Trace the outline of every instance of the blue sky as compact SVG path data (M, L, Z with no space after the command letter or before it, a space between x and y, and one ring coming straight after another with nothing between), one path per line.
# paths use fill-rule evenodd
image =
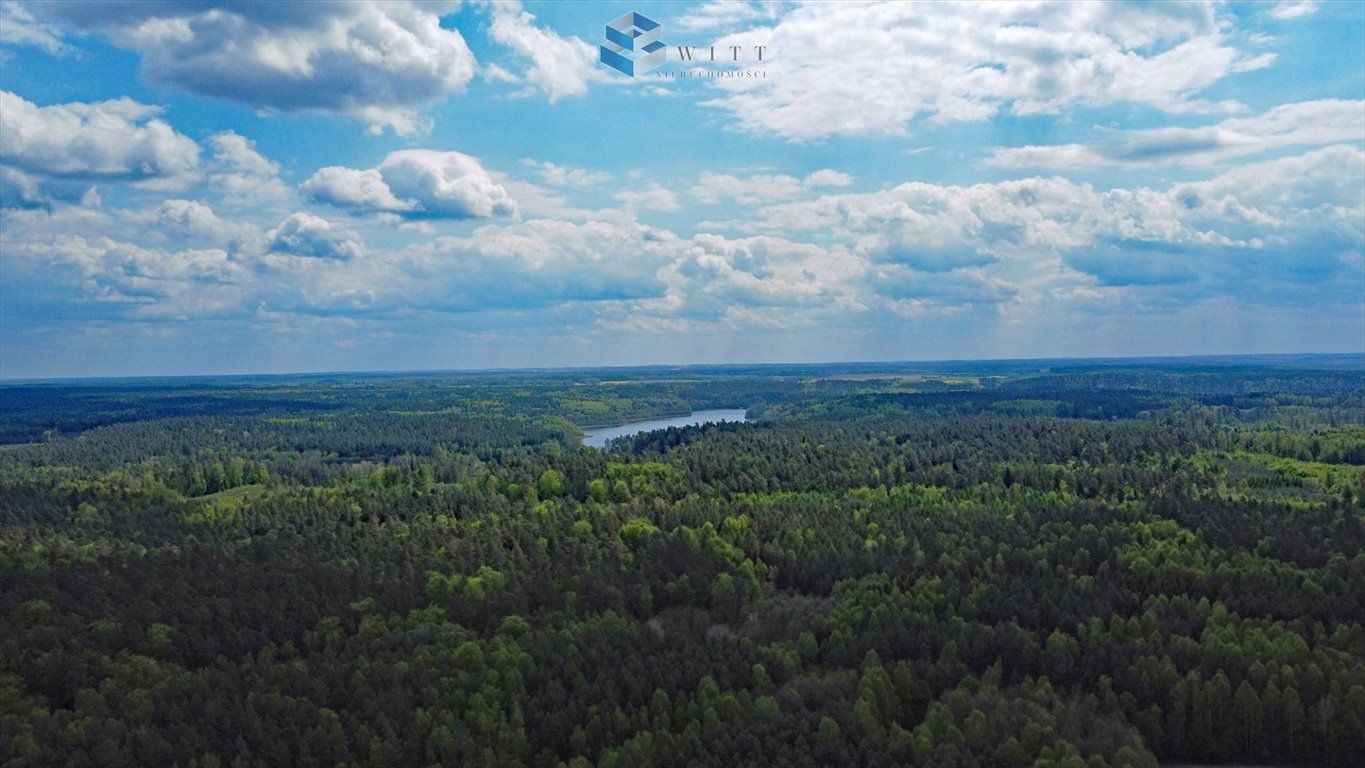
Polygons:
M0 378L549 366L1365 351L1365 3L811 3L177 2L45 3L0 1ZM605 23L634 9L661 23L669 59L654 72L629 78L596 62ZM739 63L683 65L676 46L742 46Z

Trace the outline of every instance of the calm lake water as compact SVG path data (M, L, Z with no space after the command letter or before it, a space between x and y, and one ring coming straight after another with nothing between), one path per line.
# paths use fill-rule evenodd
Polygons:
M746 422L745 409L718 409L695 411L689 415L633 422L613 427L608 427L585 430L584 445L599 448L604 447L607 441L614 438L654 430L716 422Z

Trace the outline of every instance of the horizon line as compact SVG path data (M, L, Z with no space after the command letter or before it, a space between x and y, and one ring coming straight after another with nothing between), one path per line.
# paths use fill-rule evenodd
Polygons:
M584 371L635 371L673 369L782 368L845 366L882 366L1051 363L1111 363L1131 365L1148 362L1205 360L1212 362L1255 361L1334 358L1358 358L1357 365L1365 370L1365 351L1339 352L1216 353L1211 354L995 358L953 358L914 360L799 361L750 363L671 363L529 367L438 368L422 369L373 369L242 373L79 375L75 376L11 377L0 375L0 386L36 383L256 378L296 378L386 376L418 375L429 376L470 374L565 373Z

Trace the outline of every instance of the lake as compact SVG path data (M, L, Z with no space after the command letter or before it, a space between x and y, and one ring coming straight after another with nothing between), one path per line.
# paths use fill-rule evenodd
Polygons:
M585 446L603 448L607 441L622 436L672 427L681 427L706 423L721 422L743 422L747 421L745 409L717 409L709 410L695 411L688 415L632 422L612 427L585 429L585 435L582 441Z

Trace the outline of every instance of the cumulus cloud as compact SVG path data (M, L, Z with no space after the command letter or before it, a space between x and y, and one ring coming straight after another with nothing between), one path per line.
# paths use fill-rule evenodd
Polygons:
M1021 115L1057 112L1073 104L1135 103L1171 112L1226 110L1237 106L1200 100L1201 91L1230 75L1271 65L1274 55L1251 56L1232 46L1212 1L1134 6L1115 3L967 3L847 3L801 3L770 25L754 27L722 37L716 46L767 44L766 78L729 78L712 81L720 94L704 103L734 114L744 130L805 141L833 135L903 134L914 119L948 122L985 120L1003 111Z
M35 18L29 11L17 2L0 2L0 44L15 46L19 45L39 48L50 54L63 55L69 52L69 47L61 41L60 30L54 25Z
M748 205L781 201L800 197L819 187L842 187L851 185L854 179L848 174L830 169L822 169L811 173L802 178L784 174L761 174L742 177L728 174L703 173L691 190L692 196L702 203L714 204L729 200Z
M203 317L231 311L240 306L251 272L222 249L192 249L173 251L145 247L104 237L90 238L73 234L60 234L31 239L6 241L5 247L16 268L43 274L48 281L67 275L81 291L85 300L109 303L124 307L132 316L148 318L172 318Z
M288 197L289 191L279 177L279 165L256 151L254 142L232 131L214 134L207 142L212 150L212 157L208 169L208 177L214 191L221 195L230 204L244 205L282 201Z
M673 268L672 291L677 295L679 311L690 316L724 315L733 308L804 308L826 311L858 309L863 307L857 286L866 270L866 262L840 248L832 249L773 236L760 236L732 239L712 234L699 234L693 238Z
M1365 139L1365 102L1329 99L1281 105L1255 117L1228 119L1207 127L1108 131L1101 141L1091 144L1073 144L1009 148L997 147L988 161L989 165L1012 168L1028 167L1075 168L1106 166L1138 167L1152 165L1203 165L1289 146L1321 145Z
M822 315L865 308L865 260L847 251L767 235L735 239L705 233L688 239L632 221L588 221L579 223L541 219L511 224L482 226L466 238L444 237L334 269L310 269L298 275L314 309L364 307L373 311L428 309L462 313L512 309L525 312L575 304L608 313L627 306L632 312L686 321L737 320L784 323L782 309L802 308Z
M519 162L524 166L534 169L544 183L559 187L587 187L603 183L611 179L611 175L604 172L560 165L552 162L543 162L528 158L524 158Z
M147 219L160 230L187 237L220 237L226 234L227 226L213 211L210 206L198 201L179 199L168 199L155 209Z
M619 201L629 209L639 209L666 212L671 212L679 210L681 206L674 192L658 184L650 184L642 187L629 187L614 194L613 199Z
M222 249L235 256L250 257L263 249L264 236L261 229L251 221L220 217L208 203L198 200L172 198L165 200L155 207L138 211L114 211L114 220L104 224L99 229L105 232L113 232L120 228L129 230L125 233L132 237L142 232L147 241L161 245L168 244L184 248L203 247Z
M82 3L47 3L34 6L34 12L83 31L105 33L116 45L139 53L144 74L153 81L202 95L226 98L260 108L285 111L318 110L350 114L368 122L374 131L387 127L403 135L422 128L416 109L447 94L461 91L473 77L477 63L459 31L440 27L440 15L456 8L455 3L363 2L259 3L183 2L120 2L94 6Z
M607 322L720 323L735 327L812 327L878 310L913 319L983 311L1014 318L1066 303L1101 312L1104 302L1189 303L1220 298L1285 307L1358 303L1358 277L1365 265L1365 205L1358 193L1365 180L1365 150L1338 145L1157 189L1141 187L1104 190L1062 179L1036 178L963 186L910 183L869 193L839 193L766 206L758 212L766 232L740 238L703 232L686 238L630 220L537 220L480 227L466 237L436 238L398 250L366 251L357 236L319 217L296 212L248 248L120 249L102 246L79 258L84 289L107 300L185 309L166 280L191 280L198 264L211 284L231 281L233 292L217 291L210 306L235 295L243 308L265 303L278 310L318 314L428 310L468 313L507 310L529 312L576 304ZM154 211L156 224L196 246L224 225L202 202L171 199Z
M41 210L11 211L0 234L7 260L13 253L31 274L55 280L132 318L173 318L268 312L356 318L427 312L483 313L467 322L496 324L499 313L530 323L556 312L588 327L708 329L870 326L869 318L991 318L1001 323L1055 316L1074 323L1077 310L1099 314L1115 307L1192 305L1219 300L1284 309L1359 307L1359 275L1365 272L1365 151L1351 144L1240 167L1195 182L1102 189L1060 178L1032 178L960 186L914 182L871 192L849 192L853 178L829 168L804 175L727 175L715 199L757 206L750 236L730 237L705 231L685 237L600 211L569 210L567 202L541 190L534 209L555 210L556 218L483 225L465 237L430 238L396 251L307 212L272 216L273 227L246 228L215 209L216 198L175 197L133 211L109 210L79 226ZM490 216L499 201L536 187L484 172L471 157L412 149L392 154L373 169L323 168L303 188L318 201L411 223L435 216ZM210 171L221 161L247 177L277 178L278 167L237 134L219 134L205 143L213 148ZM6 165L0 177L7 200L40 193L25 173ZM564 188L590 183L562 165L524 164ZM654 187L644 183L629 204L642 207ZM488 185L460 183L481 173ZM1289 125L1292 119L1245 118Z
M787 231L829 230L850 243L855 251L876 262L900 264L925 272L944 272L985 265L1026 250L1034 251L1064 248L1079 243L1078 227L1097 203L1096 193L1088 187L1059 179L1029 179L964 187L913 182L873 193L829 195L813 200L770 206L762 210L768 226Z
M1000 278L986 274L983 270L964 270L947 273L925 273L903 265L891 264L874 264L869 267L866 282L872 292L886 299L891 308L899 314L908 315L918 314L936 307L997 306L1013 299L1020 293L1020 287Z
M1313 14L1318 10L1319 2L1315 0L1291 0L1276 4L1269 12L1270 16L1278 20L1290 20Z
M278 267L290 274L291 295L273 294L272 306L308 313L436 311L458 313L509 311L530 312L568 305L632 302L663 296L668 288L658 273L675 259L681 244L675 235L635 223L594 221L579 223L550 220L534 220L510 224L481 226L467 237L436 237L397 251L374 253L361 260L333 261L300 258Z
M325 202L341 208L390 212L411 210L416 205L415 201L400 201L392 192L377 169L360 170L335 166L322 168L306 181L301 188L319 202Z
M1358 274L1365 262L1365 202L1359 194L1365 183L1365 150L1338 144L1305 154L1238 167L1203 181L1178 183L1164 189L1116 188L1102 192L1068 180L1036 178L963 186L911 183L873 193L833 195L763 208L764 227L783 232L827 232L867 259L872 269L903 268L922 274L961 274L984 269L1026 283L1066 267L1104 286L1185 286L1188 300L1215 295L1292 302L1358 299Z
M385 182L398 198L416 202L415 212L437 217L462 218L482 218L512 216L516 214L516 205L503 188L495 184L475 158L456 152L442 152L427 150L406 150L390 154L378 168Z
M846 173L831 169L821 169L806 175L801 182L806 188L823 187L842 187L851 185L854 181L853 177Z
M770 21L779 17L784 7L790 4L771 0L761 0L757 2L749 2L745 0L710 0L690 10L673 24L681 29L691 31L726 29L748 23L759 21Z
M17 169L0 164L0 209L23 208L46 208L50 203L49 197L41 191L37 181Z
M494 3L489 35L493 41L510 48L531 63L520 77L501 67L494 71L493 79L524 81L533 89L543 92L552 104L565 96L578 96L586 93L589 82L605 79L597 66L597 55L594 46L576 37L563 37L550 30L535 25L535 16L523 10L519 1Z
M426 150L402 150L390 153L377 168L362 170L334 166L321 169L301 185L301 189L315 200L353 211L394 214L407 218L445 218L456 219L508 217L517 215L517 205L502 185L495 183L476 158L458 152Z
M67 178L141 181L185 177L197 168L199 148L196 143L156 117L161 109L125 98L88 104L79 102L41 107L11 92L0 90L0 133L5 137L0 146L0 162L25 172Z
M268 244L267 249L270 253L284 254L312 258L334 260L348 260L362 256L364 252L363 245L356 235L322 218L307 213L299 212L290 216L276 228L267 233Z
M570 183L559 185L557 190L498 172L490 172L490 177L516 201L519 215L528 219L548 218L569 221L602 221L625 223L633 221L635 217L633 209L623 209L618 207L594 209L579 206L572 201L565 190L574 189Z
M442 237L355 264L356 269L317 275L328 281L309 290L320 307L332 302L353 303L361 296L371 309L424 309L463 313L505 309L528 311L572 303L629 301L662 295L666 287L657 274L679 249L677 237L636 223L595 221L578 223L541 219L504 225L485 225L464 238Z

